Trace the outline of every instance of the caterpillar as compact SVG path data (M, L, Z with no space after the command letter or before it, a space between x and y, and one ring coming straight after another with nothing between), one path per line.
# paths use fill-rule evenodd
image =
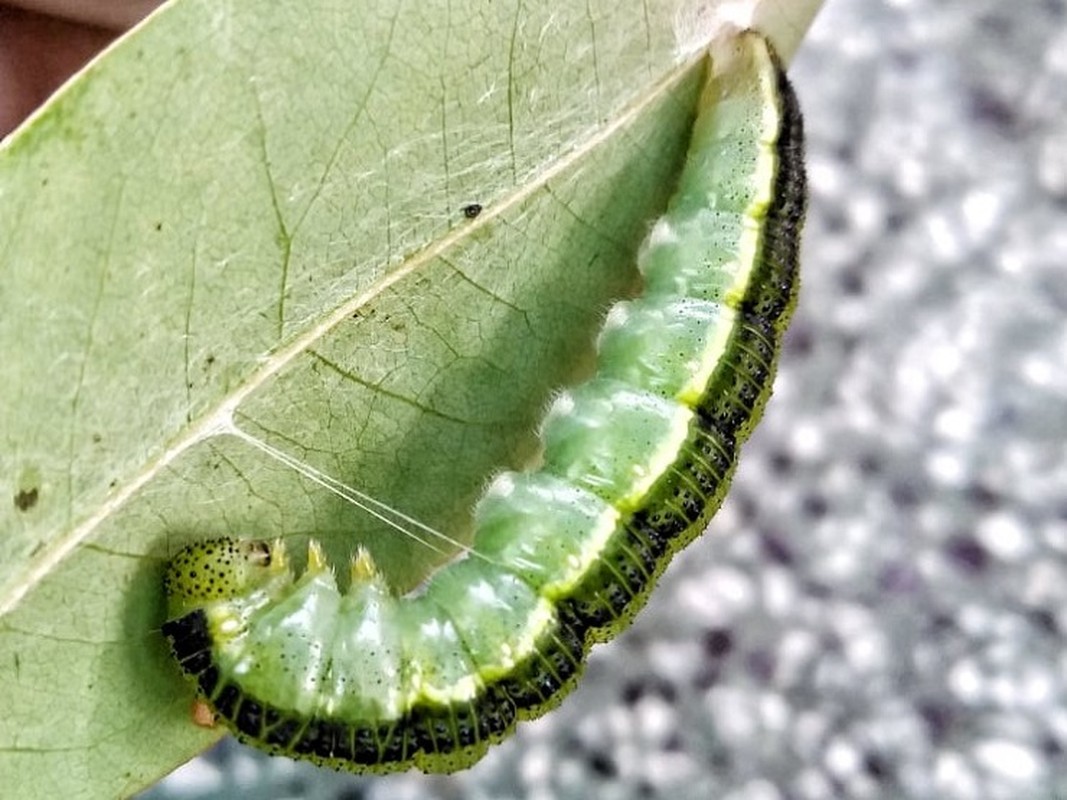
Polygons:
M742 444L759 418L769 396L782 335L796 300L799 237L806 205L802 120L794 93L768 41L748 30L715 42L679 187L637 254L644 292L610 308L598 339L594 376L557 396L541 425L543 457L535 468L498 474L475 507L472 549L434 573L419 590L400 597L391 590L366 551L359 549L350 566L350 586L343 594L317 543L310 542L306 569L295 577L283 542L219 539L191 545L171 559L164 578L169 616L162 629L180 666L215 712L240 739L269 751L355 772L450 771L468 767L524 720L546 713L574 686L590 646L618 634L642 604L671 557L701 532L724 498Z

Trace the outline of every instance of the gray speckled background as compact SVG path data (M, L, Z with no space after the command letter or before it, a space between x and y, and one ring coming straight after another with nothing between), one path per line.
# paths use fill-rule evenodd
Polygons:
M709 533L676 560L632 630L593 654L585 681L559 710L521 730L473 769L455 776L360 779L261 757L230 742L175 773L144 798L633 798L800 800L823 798L1067 798L1067 262L1067 3L1060 0L829 0L791 70L806 113L812 190L801 301L769 412L745 453L733 492Z

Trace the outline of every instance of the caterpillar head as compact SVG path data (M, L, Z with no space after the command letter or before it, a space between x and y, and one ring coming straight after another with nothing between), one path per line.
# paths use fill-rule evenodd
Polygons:
M226 600L242 595L264 584L281 571L286 571L284 553L280 551L279 543L273 545L261 540L237 540L222 538L195 543L188 546L171 559L164 580L164 587L168 598L169 616L173 618L215 601Z

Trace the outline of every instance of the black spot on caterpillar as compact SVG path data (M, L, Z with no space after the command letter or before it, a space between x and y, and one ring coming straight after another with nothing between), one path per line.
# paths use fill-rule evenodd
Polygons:
M266 750L352 771L451 771L469 766L522 721L546 713L575 684L590 645L618 634L640 607L671 557L701 532L722 501L743 443L758 420L770 392L781 339L796 299L798 242L806 203L802 124L795 96L766 40L748 31L717 43L677 192L638 255L644 294L613 306L600 335L595 375L559 396L541 426L545 458L538 469L500 474L476 506L473 550L435 573L419 593L397 598L362 550L351 565L351 587L342 595L316 543L310 545L306 572L294 579L282 542L216 540L193 545L175 556L166 573L170 615L163 628L178 662L216 713L242 739Z
M482 205L477 203L471 203L463 207L464 216L468 219L475 219L480 215L483 209Z

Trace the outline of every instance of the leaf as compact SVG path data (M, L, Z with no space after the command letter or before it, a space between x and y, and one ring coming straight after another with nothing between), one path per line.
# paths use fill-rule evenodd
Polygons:
M449 554L406 539L232 435L219 432L231 415L241 429L456 536L466 532L470 505L494 470L521 465L536 447L535 428L551 392L587 369L601 313L611 299L635 291L634 254L649 220L663 207L683 153L702 64L698 51L714 21L664 0L628 4L607 0L582 7L506 3L256 4L179 0L165 7L84 71L0 149L0 478L7 497L0 511L0 785L20 787L22 797L110 797L132 793L219 736L189 724L189 693L158 632L164 614L160 577L167 556L189 540L225 534L320 538L338 564L363 542L398 587L412 587ZM818 2L760 5L760 25L791 53ZM475 220L462 213L469 202L485 207Z

